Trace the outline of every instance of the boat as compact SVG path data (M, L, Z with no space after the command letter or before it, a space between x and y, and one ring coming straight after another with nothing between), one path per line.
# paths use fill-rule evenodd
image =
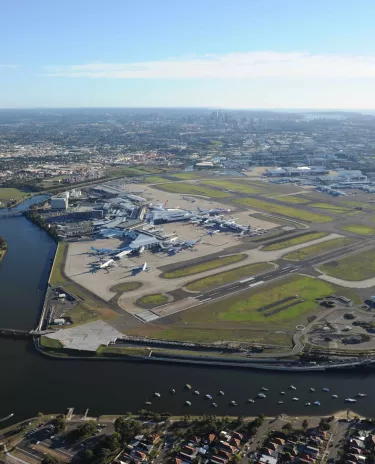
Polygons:
M261 390L264 391L268 391L268 388L262 387L261 386Z
M146 405L150 405L153 404L149 401L146 401L145 403Z
M259 393L257 396L260 398L266 398L266 395L262 393Z
M212 406L216 408L217 406L217 404L216 403L212 403Z
M191 406L191 402L189 401L185 401L185 405L190 406Z
M159 398L161 397L160 393L156 392L155 391L154 396L155 396Z
M338 395L334 394L333 393L332 398L337 399L338 397Z
M0 419L0 422L3 422L13 417L14 415L14 413L13 413L9 414L9 415L5 417Z
M283 404L284 402L283 401L279 401L278 404Z
M315 389L311 387L310 390L310 392L315 392Z
M204 396L208 399L212 399L212 396L208 394L207 394Z
M285 395L285 393L286 392L282 391L281 390L280 395Z
M247 399L248 403L255 403L254 399L248 399L248 401Z
M316 406L320 406L322 404L318 401L315 401L313 404Z
M305 407L306 405L308 407L312 405L310 404L312 403L309 402L305 403Z
M289 389L294 390L296 390L296 387L294 385L290 385L289 388Z
M175 388L174 390L173 388L171 391L172 394L175 394L176 392Z
M189 384L185 384L185 388L186 388L190 390L192 389L191 385Z
M299 401L299 398L295 397L291 400L295 401Z
M325 387L325 388L322 389L323 392L329 392L329 389Z
M346 397L345 402L350 403L355 403L358 401L355 399L351 398L347 398Z
M236 406L238 404L233 400L229 403L233 406Z
M356 396L359 397L367 397L367 394L363 393L357 393Z
M199 395L201 393L197 390L195 391L194 392L195 395Z
M224 394L224 391L219 391L219 394L222 396L224 396L225 392Z

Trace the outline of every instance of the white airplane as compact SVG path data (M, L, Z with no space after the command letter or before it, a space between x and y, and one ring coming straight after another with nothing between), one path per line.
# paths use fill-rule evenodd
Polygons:
M99 266L100 269L104 269L112 267L117 267L117 265L114 261L113 259L110 259Z
M142 265L131 268L133 275L137 274L141 272L147 272L152 269L151 267L147 266L147 264L146 262Z

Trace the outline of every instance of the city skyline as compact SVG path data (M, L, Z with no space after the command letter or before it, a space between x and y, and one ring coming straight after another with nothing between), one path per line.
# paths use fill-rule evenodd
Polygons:
M375 108L375 53L372 46L374 35L371 19L375 6L370 0L361 0L355 4L345 0L317 1L313 4L302 4L296 0L267 2L238 0L230 7L222 0L207 0L203 5L194 0L187 5L167 0L158 4L144 0L135 5L115 0L107 2L82 0L77 4L70 0L63 3L51 4L45 0L38 0L31 5L25 0L14 2L6 0L4 6L4 27L0 33L1 42L8 45L0 52L0 84L5 91L0 94L0 108L67 107L206 107L256 109L357 109L370 110Z

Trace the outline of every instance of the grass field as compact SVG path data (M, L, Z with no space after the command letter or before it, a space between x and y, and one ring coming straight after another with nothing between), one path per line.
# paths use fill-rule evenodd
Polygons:
M238 262L243 260L247 258L247 255L243 254L236 254L233 255L212 259L201 263L184 266L172 271L166 272L161 275L162 278L170 279L183 277L192 275L207 271Z
M197 179L202 177L202 176L196 173L192 172L182 172L184 173L172 174L171 173L171 177L183 180L192 180Z
M125 282L117 284L110 288L110 291L113 292L119 293L124 292L129 292L137 289L143 286L141 285L144 285L140 282L131 281L133 282Z
M284 240L277 243L267 245L262 248L262 251L273 251L294 246L300 244L310 241L318 239L328 235L327 233L323 232L312 232L304 235L289 239Z
M332 240L326 241L319 244L308 246L299 250L295 251L283 256L283 259L294 261L298 261L310 258L324 253L330 251L336 250L346 246L354 242L349 238L338 238Z
M260 190L259 188L244 184L244 183L230 181L220 180L209 180L207 181L203 181L203 184L206 185L224 189L227 190L232 190L235 192L249 194L254 194L259 192Z
M59 242L58 245L53 266L52 271L50 275L49 283L54 286L63 285L66 281L61 272L64 262L64 257L65 251L68 245L66 242Z
M12 199L16 200L21 198L25 196L27 194L26 193L16 188L0 188L0 201L4 201Z
M41 336L40 342L41 346L45 347L46 348L53 348L58 349L63 348L63 345L59 341L55 339L51 339L45 336Z
M307 199L302 197L303 196L288 195L284 195L282 196L273 196L274 199L277 200L281 202L295 204L304 204L309 202L310 200Z
M314 299L334 293L355 299L355 293L348 289L343 289L322 280L306 276L294 275L271 282L228 297L187 310L170 317L168 326L164 325L168 320L164 319L164 324L143 325L139 328L133 330L133 334L144 335L161 339L208 342L224 340L253 342L277 344L290 346L293 333L297 324L307 324L307 318L320 308Z
M251 264L246 266L242 266L228 271L223 272L191 282L190 284L186 285L186 289L193 291L205 291L230 283L240 279L257 275L273 269L275 269L273 265L269 263L260 263L258 264Z
M366 250L355 254L348 255L348 256L336 261L331 261L322 265L317 269L331 276L346 280L355 281L359 281L374 277L375 277L375 248L370 250Z
M167 296L161 293L157 293L157 294L148 295L144 296L139 299L139 302L145 305L149 305L156 306L167 303L169 300Z
M329 216L310 212L302 209L298 209L286 206L252 198L239 198L241 199L234 200L234 202L242 205L247 206L266 211L272 213L309 222L328 222L333 220L333 218Z
M318 203L310 203L310 205L309 206L314 208L321 209L328 211L328 212L340 214L347 213L351 211L351 209L346 207L342 205L326 203L322 203L316 202Z
M375 234L375 228L373 227L362 224L349 224L351 225L343 226L342 229L346 231L347 231L361 235L371 235Z
M190 194L201 195L214 198L223 198L229 197L233 196L229 193L207 187L200 186L200 185L184 183L183 182L179 183L175 183L166 183L157 187L161 188L163 190L173 193Z
M168 182L168 180L162 177L158 176L150 176L145 178L144 183L150 184L159 183L163 183Z

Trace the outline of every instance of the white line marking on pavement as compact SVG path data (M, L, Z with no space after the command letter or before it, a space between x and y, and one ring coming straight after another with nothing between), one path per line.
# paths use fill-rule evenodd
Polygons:
M200 300L201 303L211 300L211 297L203 300Z
M249 285L249 287L253 287L261 284L265 282L263 281L260 281L253 283Z
M252 277L239 281L241 284L246 283L246 282L254 280L254 277Z

